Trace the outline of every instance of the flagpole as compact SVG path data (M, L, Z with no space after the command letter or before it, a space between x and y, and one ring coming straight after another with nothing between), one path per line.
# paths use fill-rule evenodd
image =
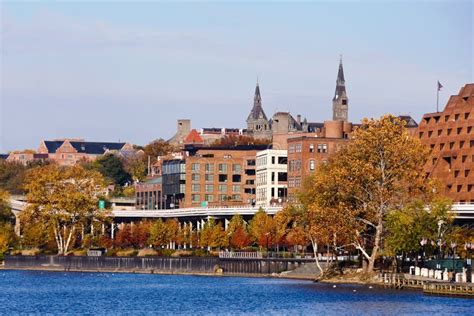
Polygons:
M439 86L439 82L438 80L437 87L437 101L436 105L437 113L439 112L439 89L440 91Z

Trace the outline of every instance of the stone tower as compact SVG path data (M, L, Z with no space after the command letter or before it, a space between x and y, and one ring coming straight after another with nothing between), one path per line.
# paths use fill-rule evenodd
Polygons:
M262 104L259 86L258 81L257 83L255 91L253 107L247 119L247 133L251 136L258 138L271 138L272 134L270 123L263 109Z
M336 84L335 94L333 100L333 121L343 121L348 122L348 99L345 86L344 72L343 71L342 57L341 56L339 67Z

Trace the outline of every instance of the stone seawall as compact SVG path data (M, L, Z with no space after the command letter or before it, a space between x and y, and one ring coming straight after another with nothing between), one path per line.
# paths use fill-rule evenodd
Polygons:
M99 257L77 256L5 256L5 269L37 269L67 271L98 271L129 272L164 273L209 274L215 274L220 267L223 274L238 275L238 274L253 275L266 275L293 270L305 263L297 260L279 259L223 259L215 257L184 257L180 258L162 257Z

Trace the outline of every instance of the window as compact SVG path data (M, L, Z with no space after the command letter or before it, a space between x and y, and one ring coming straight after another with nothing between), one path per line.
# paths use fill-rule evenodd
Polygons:
M309 148L309 152L312 153L314 153L314 144L310 144ZM420 136L421 138L421 135Z
M193 163L192 166L192 170L193 172L197 172L200 170L200 166L199 163Z
M317 147L317 152L320 153L327 153L327 144L318 144Z
M214 185L210 184L206 184L205 187L205 192L213 192L214 190Z
M436 157L432 159L432 164L435 165L437 161L438 157L437 159Z
M218 187L219 192L227 192L227 185L222 185L221 183Z
M461 185L457 185L456 190L457 188L457 192L461 192L463 186Z
M457 135L460 135L462 131L462 127L458 127L460 128L457 128Z
M200 192L200 185L198 184L192 184L191 188L193 192Z
M218 199L219 197L219 201L223 202L221 201L226 201L227 199L227 195L225 194L219 194Z
M470 172L469 168L468 170L467 168L464 172L464 176L467 178L469 176Z
M218 167L219 173L227 173L227 164L219 164Z
M198 194L192 194L191 197L191 199L193 203L201 201L200 200L200 195Z
M449 147L451 149L455 148L454 147L455 142L450 142Z
M423 138L422 137L424 133L423 132L419 132L419 138Z
M470 134L472 130L472 126L469 126L467 129L467 134Z
M459 175L460 171L459 170L455 170L454 172L454 176L457 178Z
M232 187L232 191L235 192L240 192L241 190L241 186L239 185L233 185Z
M278 157L278 164L285 165L287 164L287 157Z
M301 179L302 178L298 177L296 178L295 179L295 187L300 187L301 185Z
M449 137L452 131L451 127L450 129L449 127L447 130L447 134Z
M441 136L442 132L442 130L441 129L437 131L438 136ZM431 135L432 134L428 135L431 136Z
M210 163L206 163L205 166L205 171L208 172L213 172L214 170L214 164Z
M214 180L214 175L212 174L205 174L205 181L208 182L213 182Z
M232 200L237 201L241 201L241 195L239 194L233 194L232 196Z
M466 121L469 117L470 113L469 112L465 112L467 113L464 113L464 118Z
M275 156L272 156L271 159L271 164L275 164Z
M460 141L460 145L459 146L461 150L464 146L465 142L465 141Z
M295 146L295 151L298 153L302 152L302 147L301 143L297 144Z
M460 114L455 114L455 116L454 120L457 121L459 118Z
M445 118L445 122L448 122L449 118L449 115L446 115Z
M294 153L295 151L295 147L292 143L291 145L289 145L288 149L289 153Z
M218 177L219 182L227 182L228 180L228 176L224 174L220 174Z
M315 169L315 162L314 160L310 160L309 163L309 167L310 171L314 171Z
M200 175L198 174L192 174L191 177L192 177L192 181L200 181Z
M278 182L280 183L282 182L286 182L287 180L287 173L285 172L279 172L278 175Z
M241 175L233 175L232 178L232 182L241 182Z
M232 167L233 172L236 173L241 173L241 171L242 169L240 164L233 164Z
M254 159L252 160L247 160L247 166L255 166L255 160Z
M213 202L214 198L214 196L209 194L205 194L205 201L209 202Z

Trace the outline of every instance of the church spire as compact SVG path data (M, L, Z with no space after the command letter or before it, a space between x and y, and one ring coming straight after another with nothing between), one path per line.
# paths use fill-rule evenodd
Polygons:
M342 96L342 95L346 93L345 84L344 72L343 67L342 59L342 55L341 54L340 59L338 73L336 82L336 86L334 98L333 100L335 100Z
M335 92L333 100L333 120L338 121L348 121L348 101L345 83L344 73L342 59L342 54L339 63L339 67L337 76Z

